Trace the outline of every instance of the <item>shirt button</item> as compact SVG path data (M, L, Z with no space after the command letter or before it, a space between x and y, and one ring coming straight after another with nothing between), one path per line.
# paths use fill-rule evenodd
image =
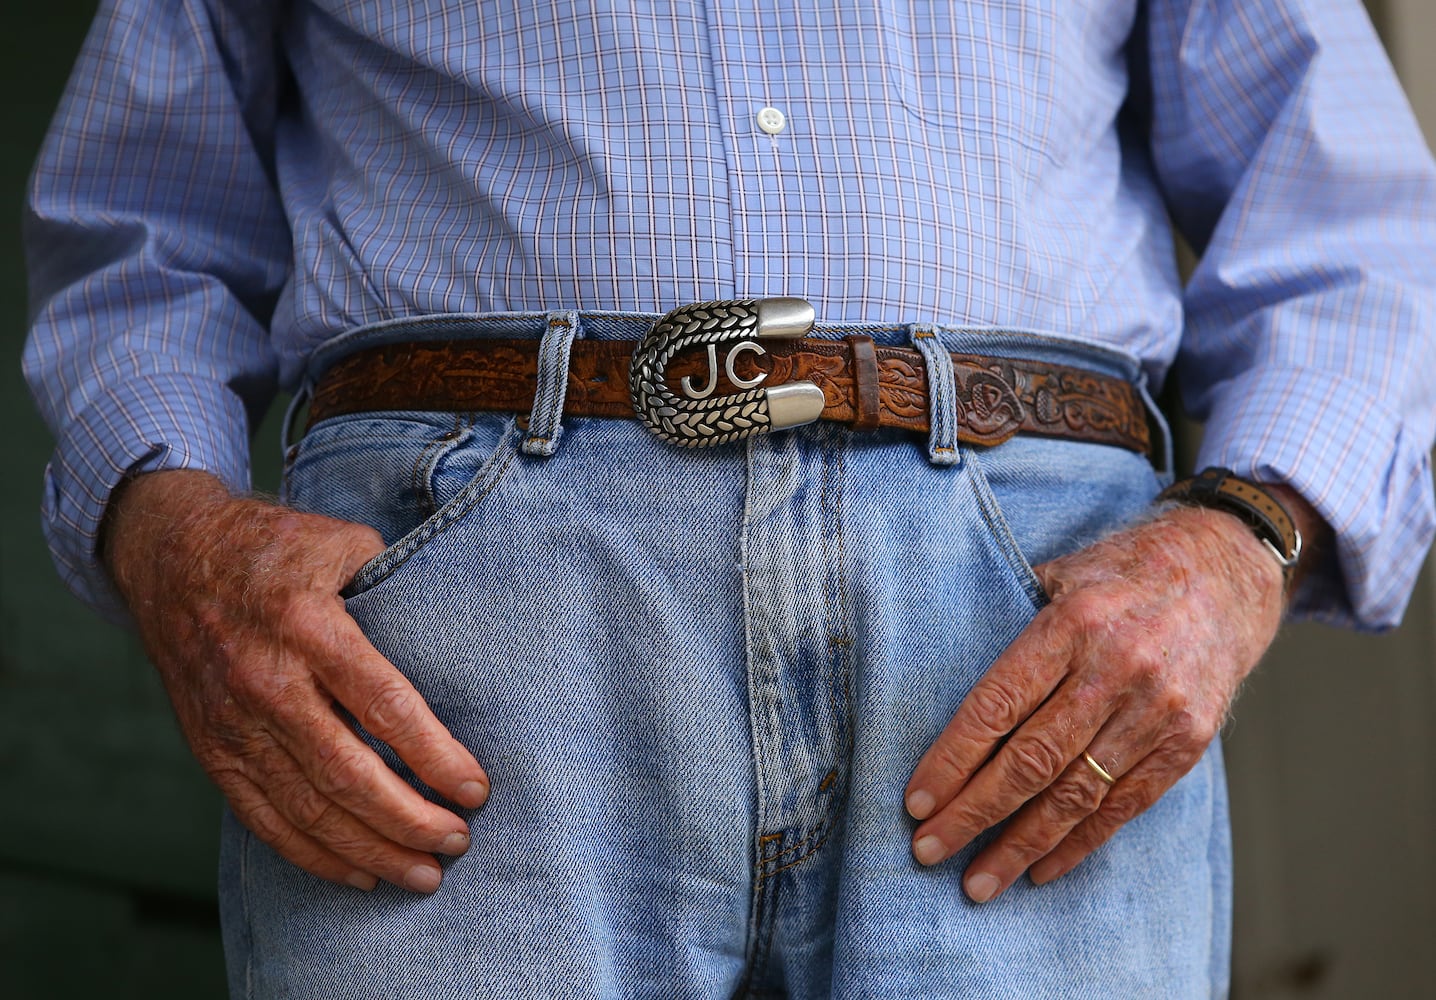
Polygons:
M786 123L785 115L779 110L773 107L764 107L757 112L756 118L759 128L767 134L776 135L784 130Z

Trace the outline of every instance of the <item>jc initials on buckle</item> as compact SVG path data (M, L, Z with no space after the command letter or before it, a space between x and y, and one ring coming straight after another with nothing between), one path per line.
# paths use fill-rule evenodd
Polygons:
M804 381L763 389L766 371L744 380L736 376L733 359L742 352L766 355L761 340L802 338L810 331L816 318L812 305L798 297L715 301L682 306L665 315L638 344L632 357L629 376L630 397L637 415L656 435L684 447L700 447L723 444L764 433L809 423L821 417L825 404L824 393L814 382ZM708 372L705 384L696 387L691 376L680 379L680 393L668 386L666 369L672 359L687 348L707 346ZM716 397L719 345L729 345L723 367L729 380L740 392Z

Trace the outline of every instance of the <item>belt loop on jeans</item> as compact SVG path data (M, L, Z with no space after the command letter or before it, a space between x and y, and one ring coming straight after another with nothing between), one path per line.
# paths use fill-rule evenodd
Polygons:
M523 453L550 458L556 451L562 432L561 424L567 387L571 348L574 341L581 333L578 313L574 311L556 311L549 314L545 330L539 345L536 390L527 433L522 445Z
M940 331L936 326L928 324L912 324L909 328L911 342L922 355L925 363L929 393L929 431L928 458L935 465L953 465L959 463L958 436L958 401L952 356L943 345Z

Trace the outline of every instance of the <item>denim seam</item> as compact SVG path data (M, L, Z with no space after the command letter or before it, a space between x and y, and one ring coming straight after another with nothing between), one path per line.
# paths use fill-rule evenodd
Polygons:
M760 863L757 878L759 883L800 863L815 854L828 840L837 824L844 814L848 800L849 783L845 781L841 796L834 796L834 803L815 825L809 828L805 837L780 851L763 859ZM769 871L765 871L772 863L795 851L801 851L801 856L790 859L780 866Z
M834 676L829 691L829 707L832 719L839 727L839 760L830 773L837 775L842 787L831 799L826 811L801 839L773 854L760 858L757 876L761 882L798 864L817 853L825 844L845 814L849 799L850 782L844 772L849 765L854 736L849 714L851 705L851 668L849 663L830 664ZM851 653L852 641L845 636L836 634L835 622L845 621L848 606L844 534L842 528L842 502L841 479L845 466L843 452L840 446L835 449L836 459L830 459L825 451L820 503L820 508L825 511L832 509L833 531L825 536L826 562L833 568L838 597L836 609L829 594L826 611L829 650L845 662ZM794 852L802 852L774 869L771 864ZM834 485L833 465L837 466L838 486ZM761 844L780 835L767 835ZM838 702L838 692L842 695L841 711Z
M760 872L757 877L757 884L760 888L776 876L798 865L817 854L830 839L845 812L847 798L846 784L840 807L823 818L821 822L812 828L802 840L767 859L765 866L794 851L807 847L801 854L768 871Z
M754 883L752 899L753 913L749 923L749 947L743 976L735 993L735 998L753 998L758 996L754 984L764 973L771 954L772 939L776 922L776 912L778 888L776 884L770 886L765 878L759 877ZM759 838L759 854L762 844L774 839L782 840L782 834L770 834Z
M436 537L464 517L485 498L502 481L516 454L511 442L513 431L508 429L497 448L466 487L426 521L361 569L340 594L343 598L352 598L372 588L394 573L401 565Z
M1010 526L975 454L969 454L966 466L969 470L969 486L973 493L990 538L998 548L1013 575L1037 611L1043 609L1051 600L1030 562L1021 551Z
M759 956L763 953L762 936L765 931L765 910L768 898L768 887L762 875L764 845L781 834L762 835L758 832L764 828L766 793L763 768L758 758L757 715L760 696L754 681L754 651L752 629L750 562L748 548L754 516L751 489L745 490L740 556L742 571L742 588L745 658L747 671L750 742L753 754L755 859L753 883L750 890L750 906L745 953L745 972L734 997L751 997ZM752 446L750 441L745 448L751 483Z
M823 816L818 823L811 827L806 837L773 854L761 858L758 867L757 877L761 879L769 876L764 871L772 862L801 849L807 845L815 838L824 834L831 818L831 814ZM805 853L803 857L809 856Z
M830 838L834 828L836 816L829 816L804 839L803 844L812 841L815 836L820 838L811 843L811 848L802 854L767 872L763 873L760 877L760 882L764 882L787 870L800 864L817 853L826 843Z
M419 433L432 435L436 426L429 420L418 420L406 413L394 411L383 413L349 414L328 418L309 428L304 436L287 450L282 467L283 479L282 488L287 490L289 480L301 461L308 464L331 457L336 450L347 450L369 438L368 434L349 434L341 432L344 424L367 423L379 417L388 422L401 422L420 429ZM472 425L473 414L457 414L468 425ZM337 427L341 433L331 434ZM430 416L444 416L441 412Z
M770 885L764 880L760 880L761 891L764 896L762 911L762 916L764 927L752 965L752 973L755 980L766 974L773 949L773 941L776 929L780 887L775 883Z
M825 453L823 493L823 507L826 512L831 498L831 534L825 534L825 544L834 546L824 554L832 573L836 589L836 607L830 592L827 607L829 669L833 679L828 691L830 716L836 729L835 754L837 758L833 769L842 787L830 797L827 812L821 823L835 829L845 814L849 799L851 762L854 738L851 704L852 643L850 625L852 604L848 587L844 525L844 488L846 484L846 448L854 433L843 428L835 434L832 453ZM809 853L814 853L822 847L829 834L824 834Z
M805 836L782 850L765 858L760 867L765 869L773 863L796 851L802 851L800 856L788 859L780 866L769 871L760 871L758 875L759 879L765 879L795 865L815 853L831 833L837 813L831 809L809 828ZM788 831L795 834L799 831Z
M851 685L853 665L852 622L852 602L848 586L843 502L846 479L846 444L851 440L852 431L844 431L840 437L835 459L837 480L835 490L833 538L836 546L834 565L836 574L838 607L829 611L829 622L838 622L838 627L830 626L828 643L839 662L833 665L835 681L840 680L830 692L830 699L835 699L839 691L842 696L841 713L836 705L831 706L833 717L842 726L841 757L839 764L844 769L842 802L837 804L839 813L846 808L849 783L845 774L850 771L855 737L852 713Z
M248 939L245 958L244 979L245 1000L253 1000L254 992L254 964L256 950L254 946L254 931L249 900L249 853L255 836L247 827L242 827L239 861L240 867L239 877L241 905L245 923L245 932Z

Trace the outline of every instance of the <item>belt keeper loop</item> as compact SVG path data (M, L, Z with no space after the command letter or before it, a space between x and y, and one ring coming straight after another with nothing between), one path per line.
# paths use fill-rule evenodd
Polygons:
M923 357L927 374L930 428L928 448L928 458L933 465L957 465L960 460L958 441L959 422L956 383L952 357L944 345L939 328L929 324L914 324L909 327L911 342Z
M873 431L879 429L881 413L880 376L873 338L860 334L853 334L844 338L849 348L852 359L855 416L851 424L853 430L861 432Z
M531 455L550 458L556 452L562 432L562 418L567 389L571 348L575 339L581 335L578 313L574 311L556 311L549 314L545 331L540 342L537 363L537 384L527 434L522 444L522 452Z

